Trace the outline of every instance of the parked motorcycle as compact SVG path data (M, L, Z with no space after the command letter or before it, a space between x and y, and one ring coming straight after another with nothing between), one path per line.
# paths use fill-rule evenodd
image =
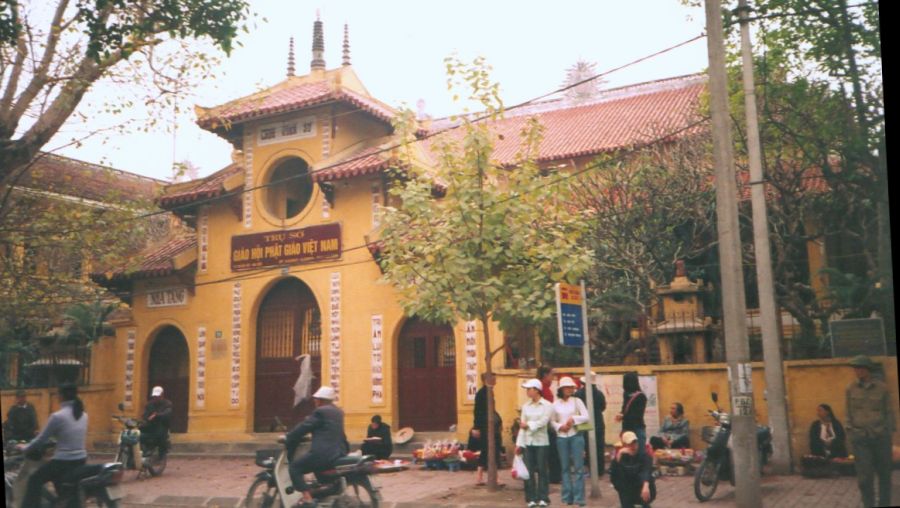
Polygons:
M124 495L121 485L125 470L120 463L106 463L104 464L86 464L77 468L70 473L57 485L59 491L51 484L45 485L42 490L40 506L27 508L61 508L71 506L84 507L93 506L109 508L116 508ZM13 508L22 508L22 499L29 478L45 459L47 447L27 456L21 454L4 459L4 468L9 463L15 469L5 471L6 506Z
M375 485L373 476L375 472L374 457L369 455L362 456L345 456L339 459L333 469L316 473L311 492L317 508L378 508L380 501L379 489ZM256 464L264 469L256 475L242 505L246 508L268 508L294 506L301 501L301 494L293 489L288 470L289 462L287 450L283 448L257 451ZM284 438L279 438L279 444L284 444Z
M120 415L113 415L112 418L122 424L123 428L118 437L116 461L122 464L128 469L138 471L138 478L161 475L167 466L167 458L158 444L148 443L141 445L141 429L140 431L141 421ZM124 411L124 406L120 402L119 409ZM167 434L166 440L170 439Z
M710 444L706 450L706 455L694 475L694 489L695 495L699 501L703 502L711 499L717 488L719 481L729 480L732 486L735 484L733 465L731 430L731 415L721 410L717 404L718 398L717 393L713 392L712 399L716 406L716 410L708 412L717 422L716 427L703 427L702 432L702 439ZM757 443L759 450L761 471L767 462L773 451L771 431L769 427L757 425Z

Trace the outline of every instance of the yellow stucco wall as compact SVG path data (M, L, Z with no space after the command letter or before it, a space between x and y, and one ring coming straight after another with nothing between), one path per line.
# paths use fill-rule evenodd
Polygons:
M839 420L846 421L845 388L855 380L853 369L847 365L848 359L825 359L821 360L798 360L785 362L785 375L793 461L798 465L801 457L809 452L808 429L816 417L816 406L821 403L830 404ZM700 364L696 365L667 365L595 367L591 370L600 374L621 374L633 369L641 375L656 375L661 420L668 413L668 407L675 402L682 402L686 417L691 421L691 442L693 446L704 448L701 438L701 427L714 424L706 412L714 407L709 395L713 390L719 394L719 406L730 411L729 389L725 364ZM508 430L514 419L522 397L521 381L535 373L507 370L501 372L496 391L497 405L505 424L504 443L508 446L513 445ZM872 357L876 361L882 363L885 374L885 382L893 395L895 419L900 423L900 399L896 357ZM758 422L765 424L768 420L767 407L763 395L766 386L762 363L753 363L754 403ZM558 374L567 373L577 377L583 375L583 368L561 368L555 370ZM893 434L893 443L900 446L900 429ZM620 408L607 407L607 411L619 412Z
M365 245L365 238L376 231L373 212L373 186L383 186L381 175L370 175L334 181L334 201L327 218L322 215L324 195L316 184L309 204L295 217L283 221L270 214L264 205L266 189L252 190L252 227L247 228L231 202L216 202L205 208L208 219L209 243L207 270L196 274L194 291L183 306L148 308L145 295L152 290L185 285L174 276L136 281L131 322L117 323L116 343L103 353L114 359L96 375L115 382L115 401L124 400L125 360L129 330L136 336L132 414L143 408L148 396L147 373L150 347L157 333L166 326L178 327L187 340L190 358L188 439L244 439L253 428L256 333L258 310L268 290L285 277L295 277L305 283L314 295L322 315L322 382L329 383L330 348L328 311L331 273L338 272L341 278L341 406L345 409L348 438L360 440L372 415L379 414L396 429L398 423L397 344L405 318L392 287L378 282L382 276ZM265 185L274 167L287 157L302 157L311 167L323 160L322 139L331 135L330 129L323 129L323 119L334 118L334 137L330 139L331 155L360 142L386 135L388 126L346 106L312 108L293 115L300 117L316 116L316 136L258 146L255 128L291 117L271 118L245 125L243 164L252 166L252 186ZM342 236L341 259L286 267L267 270L232 272L230 246L233 235L268 232L339 222ZM221 282L232 277L242 277L240 407L232 407L230 400L232 301L233 281ZM377 404L371 402L371 318L374 314L383 316L385 402ZM456 353L456 401L459 423L472 420L472 402L466 397L464 323L454 325ZM198 327L207 329L205 407L196 407ZM224 341L224 351L217 354L216 340ZM458 436L464 438L468 426L460 425ZM479 324L478 351L483 351ZM494 330L495 344L500 335Z

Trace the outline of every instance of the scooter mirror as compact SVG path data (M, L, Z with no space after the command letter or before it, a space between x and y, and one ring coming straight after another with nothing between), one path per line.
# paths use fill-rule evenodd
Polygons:
M712 392L711 395L712 401L716 403L717 403L718 399L718 396L716 392Z

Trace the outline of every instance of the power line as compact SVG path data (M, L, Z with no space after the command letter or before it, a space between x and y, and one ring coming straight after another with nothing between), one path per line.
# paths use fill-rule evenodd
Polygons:
M247 188L243 188L213 197L173 207L169 209L150 212L123 219L122 223L130 222L165 214L179 210L188 209L226 199L259 189L281 184L288 181L309 177L365 158L391 151L404 146L405 142L401 141L379 149L373 152L365 153L310 171L263 184ZM582 80L503 109L504 113L531 105L536 102L556 94L561 93L590 81L598 79L659 56L704 38L706 34L701 34L653 53L636 59ZM417 137L414 142L420 142L446 133L462 127L464 123L457 123L446 127ZM494 118L492 114L486 113L474 118L470 123L476 123ZM64 235L78 232L89 228L76 228L56 232L56 234Z

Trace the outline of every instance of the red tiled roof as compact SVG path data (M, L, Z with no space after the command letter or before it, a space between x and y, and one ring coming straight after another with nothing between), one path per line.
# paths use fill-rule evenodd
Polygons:
M135 257L142 260L139 266L130 270L125 267L121 267L111 270L111 277L107 278L107 274L103 273L94 274L95 280L102 280L122 278L133 278L156 277L168 275L174 272L173 257L192 249L196 249L196 235L185 235L173 237L161 244L149 247L136 255Z
M165 188L162 195L158 199L159 207L168 208L198 200L214 198L224 193L223 183L228 178L242 171L240 164L233 163L224 168L204 178L178 184L171 185Z
M17 183L17 187L52 193L105 203L118 202L133 202L153 199L166 182L115 169L49 153L43 152L36 157L32 166Z
M297 110L334 101L348 103L389 124L395 113L390 107L372 98L365 96L340 85L333 85L327 81L299 83L281 87L277 86L272 89L232 101L223 105L206 110L197 121L198 125L205 129L213 129L218 124L243 122L248 120Z
M706 80L702 75L691 75L604 91L590 103L584 104L571 103L561 99L546 101L508 112L504 118L490 123L492 132L496 134L494 156L497 163L506 166L514 165L521 146L520 132L530 118L536 117L544 128L544 136L539 147L538 162L547 162L600 154L646 142L688 126L697 119L697 109L701 93L705 90ZM432 132L450 125L448 121L435 121ZM452 135L461 136L462 132L457 128Z
M389 168L394 160L389 151L379 152L384 149L383 145L368 148L349 154L340 161L330 163L320 169L313 167L313 181L330 181L378 172Z

